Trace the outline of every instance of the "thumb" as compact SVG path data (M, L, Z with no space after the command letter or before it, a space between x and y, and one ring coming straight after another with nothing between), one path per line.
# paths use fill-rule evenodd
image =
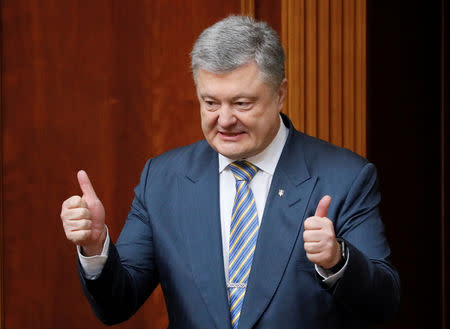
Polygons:
M78 181L81 189L83 193L83 198L87 200L85 201L90 201L97 200L98 198L92 185L87 174L84 170L80 170L77 174Z
M327 217L327 214L329 206L331 202L331 198L329 195L325 195L320 201L316 209L315 216L322 217Z

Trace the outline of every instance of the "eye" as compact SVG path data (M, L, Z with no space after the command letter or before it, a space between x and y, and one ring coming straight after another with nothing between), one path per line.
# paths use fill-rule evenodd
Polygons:
M234 102L234 106L241 110L246 110L251 108L252 104L251 102L243 101L236 101L238 102Z
M220 104L216 101L207 99L208 100L204 100L205 106L208 111L213 111L217 109L218 109L219 105Z

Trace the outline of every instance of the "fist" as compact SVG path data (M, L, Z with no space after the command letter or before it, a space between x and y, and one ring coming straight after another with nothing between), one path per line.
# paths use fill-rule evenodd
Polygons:
M61 213L61 219L66 236L68 240L82 247L82 251L85 256L89 256L96 255L101 253L106 236L105 217L105 211L101 202L98 198L86 172L81 170L77 173L78 182L83 193L82 197L78 196L73 196L63 202Z
M331 202L331 197L327 195L320 200L314 216L307 218L304 223L304 231L303 235L304 243L304 249L309 260L315 264L325 269L328 269L334 266L340 261L341 257L340 246L336 239L333 224L331 220L327 218L328 209Z

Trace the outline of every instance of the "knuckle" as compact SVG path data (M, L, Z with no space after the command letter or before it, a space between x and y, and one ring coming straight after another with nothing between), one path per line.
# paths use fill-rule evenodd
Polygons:
M85 219L90 219L90 211L86 208L80 208L80 218Z
M91 221L86 219L80 219L75 222L76 224L76 228L79 230L83 230L90 229L91 223Z
M71 200L73 197L74 196L70 197L67 199L63 201L62 206L63 207L68 207L70 205L71 201Z
M61 220L64 222L66 222L70 220L71 218L71 213L72 215L71 211L65 210L65 211L61 213Z
M66 200L66 206L67 208L71 208L78 207L80 205L81 201L81 197L77 195L75 195Z
M307 231L304 231L303 234L303 240L306 242L308 239L309 235Z
M305 221L304 223L308 225L312 225L310 224L314 223L315 217L313 216L309 217L305 220Z
M76 208L75 210L74 208L71 214L68 219L75 220L81 220L87 218L87 211L89 211L85 208Z
M92 225L92 221L88 219L85 219L83 224L83 228L87 229L91 229Z
M310 247L308 242L305 242L303 245L303 249L304 247L305 251L309 252L310 251Z
M66 213L61 213L61 219L64 226L69 219L70 221L70 219L67 213L65 212Z
M80 198L80 207L87 208L88 206L87 201L82 198Z

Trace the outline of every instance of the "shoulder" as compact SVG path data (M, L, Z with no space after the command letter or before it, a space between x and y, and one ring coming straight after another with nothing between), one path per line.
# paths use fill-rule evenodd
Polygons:
M322 140L296 132L293 136L292 141L298 153L302 152L302 156L304 160L304 165L310 177L316 179L315 193L312 199L312 204L317 204L323 195L330 195L333 199L333 205L332 210L340 211L350 199L350 204L361 196L366 196L371 205L377 205L380 199L378 191L378 178L375 166L363 157L348 149L336 146Z
M204 139L193 144L176 148L163 153L155 157L148 159L141 174L139 183L135 190L136 195L143 197L144 194L154 192L159 193L161 187L166 188L165 192L170 193L170 189L175 188L177 184L177 177L184 176L194 168L201 167L204 163L211 162L212 158L217 158L217 154Z
M185 172L194 166L195 166L206 161L210 161L215 157L217 157L217 154L204 139L195 143L173 149L151 158L147 162L143 170L141 179L145 177L153 176L156 177L171 176Z
M293 131L292 136L292 141L300 151L305 160L305 163L310 173L314 175L315 174L327 172L338 175L345 175L346 173L353 174L359 173L362 169L364 167L369 164L369 161L363 157L348 149L334 145L318 138L313 137L297 131Z
M174 169L173 168L183 167L183 165L187 165L199 160L200 159L206 157L211 157L215 152L204 139L195 143L188 145L176 148L163 153L151 159L152 163L152 166L162 166Z
M295 129L292 123L288 117L282 114L283 121L289 130L288 139L284 149L285 159L292 163L302 164L299 167L305 166L309 173L313 175L322 173L333 172L358 172L369 163L367 159L346 148L340 147L315 137L310 136Z

